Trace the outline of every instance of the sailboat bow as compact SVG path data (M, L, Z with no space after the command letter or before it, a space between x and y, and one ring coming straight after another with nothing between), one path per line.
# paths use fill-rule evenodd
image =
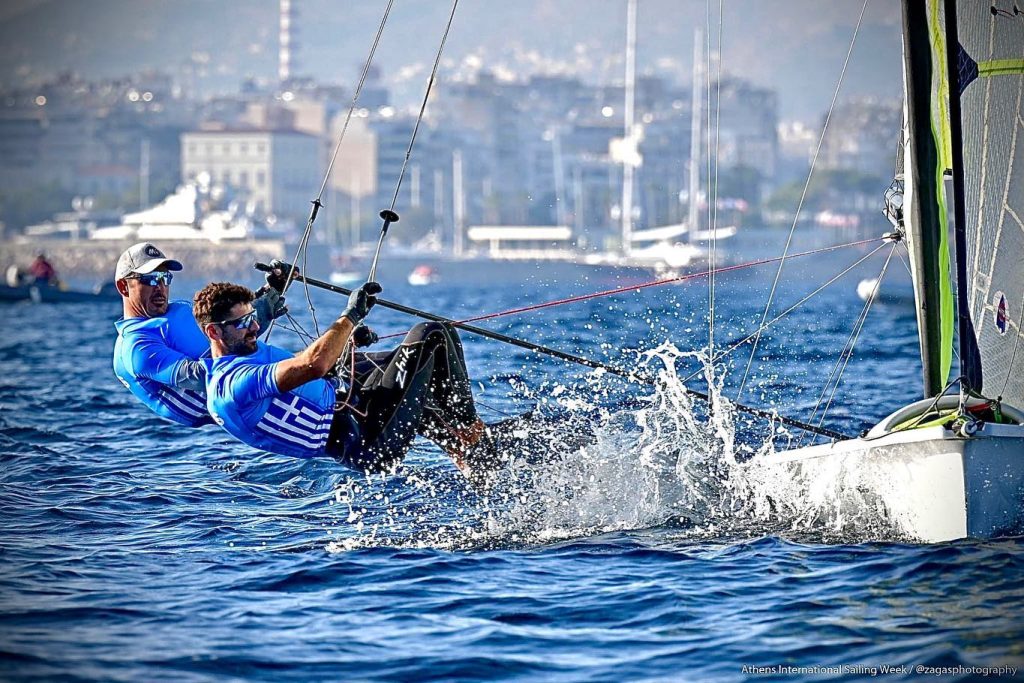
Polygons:
M1024 204L1024 109L1024 14L1014 10L1012 2L905 1L903 9L905 104L903 202L887 198L888 214L907 241L915 290L925 398L895 411L860 438L796 449L780 454L777 465L785 469L793 485L809 493L828 484L841 499L843 482L837 480L837 462L857 469L859 476L849 485L868 495L899 535L922 542L1024 534ZM950 381L954 357L960 358L958 374ZM949 205L954 209L953 230L948 225Z

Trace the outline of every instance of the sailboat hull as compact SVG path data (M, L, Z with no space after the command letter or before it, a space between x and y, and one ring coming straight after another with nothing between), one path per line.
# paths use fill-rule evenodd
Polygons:
M787 479L811 499L832 496L833 500L855 499L857 504L875 506L899 535L921 542L942 542L966 537L985 538L1024 533L1024 425L984 424L974 436L963 438L940 426L895 432L882 435L793 450L780 454L776 463L787 471Z

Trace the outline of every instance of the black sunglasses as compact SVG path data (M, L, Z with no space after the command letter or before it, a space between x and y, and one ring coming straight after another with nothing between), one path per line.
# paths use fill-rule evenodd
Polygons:
M253 323L257 321L257 312L253 309L239 317L223 321L217 322L215 323L222 326L232 326L237 330L247 329L251 327Z
M173 279L173 273L165 271L157 271L152 273L142 274L128 277L124 279L135 279L145 286L153 287L159 284L169 285Z

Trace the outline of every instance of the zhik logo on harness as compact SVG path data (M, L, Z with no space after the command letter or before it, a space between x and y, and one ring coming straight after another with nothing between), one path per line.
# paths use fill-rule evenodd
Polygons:
M412 356L414 351L411 346L402 346L399 350L396 364L398 388L404 388L407 372L407 363Z

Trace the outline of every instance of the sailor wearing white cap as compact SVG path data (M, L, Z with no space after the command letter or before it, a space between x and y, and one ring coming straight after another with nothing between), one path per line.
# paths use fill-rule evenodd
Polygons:
M120 255L115 271L115 284L123 302L123 317L115 323L118 334L114 349L113 366L115 375L139 400L160 416L186 426L195 427L213 423L206 407L205 386L206 367L198 359L209 352L208 341L195 322L190 301L170 301L170 286L174 273L183 270L182 263L168 257L152 243L143 242L131 246ZM254 306L267 329L270 320L284 314L287 310L279 290L268 286Z

